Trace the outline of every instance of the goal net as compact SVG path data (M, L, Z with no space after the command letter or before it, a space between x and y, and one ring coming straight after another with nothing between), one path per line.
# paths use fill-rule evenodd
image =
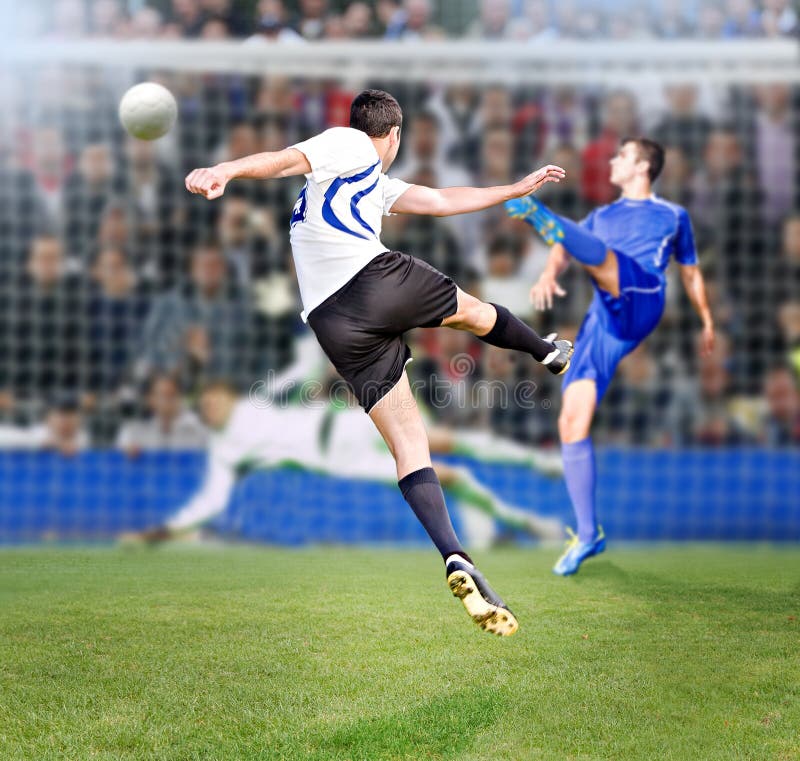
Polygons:
M333 455L323 473L311 452L305 468L244 471L249 462L236 462L236 482L225 511L210 524L226 536L292 545L311 542L419 542L425 538L379 460L376 440L350 435L361 423L310 403L303 392L328 388L331 376L300 319L287 227L303 179L234 182L215 203L189 195L182 180L190 170L259 151L278 150L332 126L347 125L351 97L364 87L381 87L396 96L404 110L402 150L389 174L424 186L503 185L548 162L567 169L567 180L539 195L557 211L576 219L615 199L607 164L623 135L649 135L666 146L666 165L656 192L689 210L718 332L716 349L703 358L698 351L699 326L673 264L665 319L653 335L623 362L596 418L599 512L607 533L625 539L800 539L800 91L794 42L543 42L534 44L382 41L271 45L238 42L62 42L44 40L9 45L0 60L0 542L106 539L118 532L160 523L198 492L206 466L209 432L197 406L210 381L227 381L257 411L265 385L290 378L275 406L306 404L322 450L339 435L347 462L373 462L358 479ZM431 426L441 462L471 471L476 484L446 490L458 526L474 544L521 536L519 521L487 518L486 511L515 506L544 517L572 521L557 456L560 384L525 358L494 350L458 331L426 330L409 335L415 361L408 367ZM528 227L505 217L502 208L455 218L393 216L385 219L382 241L432 264L484 299L505 304L541 332L573 337L593 296L586 274L573 267L561 282L565 293L547 313L533 310L528 292L540 275L548 252ZM167 85L178 101L179 119L171 134L151 144L126 137L115 114L119 98L130 85L146 79ZM278 446L291 432L281 428L269 432Z

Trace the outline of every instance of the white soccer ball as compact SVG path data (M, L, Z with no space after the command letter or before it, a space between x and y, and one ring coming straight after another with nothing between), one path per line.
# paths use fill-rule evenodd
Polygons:
M165 135L172 127L177 117L177 104L173 95L168 89L159 84L151 82L144 82L131 87L122 97L119 107L119 118L124 127L132 136L144 140L153 140Z

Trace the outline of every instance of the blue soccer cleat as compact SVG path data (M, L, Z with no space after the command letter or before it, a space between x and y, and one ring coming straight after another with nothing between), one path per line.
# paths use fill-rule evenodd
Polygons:
M546 243L551 246L564 239L564 231L557 218L542 204L537 201L532 195L513 199L504 203L508 216L525 221L533 227Z
M583 561L604 551L606 545L605 534L600 526L597 536L591 542L581 542L578 537L570 528L565 529L570 536L565 550L555 565L552 570L554 574L562 576L574 575L578 570Z

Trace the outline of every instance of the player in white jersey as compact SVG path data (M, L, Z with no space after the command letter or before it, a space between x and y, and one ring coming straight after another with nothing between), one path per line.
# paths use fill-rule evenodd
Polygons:
M408 254L387 251L380 241L381 217L392 212L446 216L476 211L534 192L547 182L561 180L565 171L550 165L512 185L486 188L451 188L440 190L405 183L385 176L398 151L403 113L393 96L378 90L365 90L352 102L349 128L334 128L282 151L263 153L191 172L186 179L186 189L210 199L221 197L229 180L239 177L263 179L305 174L306 182L291 216L291 243L306 319L329 358L380 431L396 461L396 473L401 491L444 559L448 585L480 627L499 635L511 635L519 628L515 617L476 569L453 531L438 478L432 468L426 431L403 368L412 356L402 337L411 328L443 326L466 330L493 345L527 352L557 375L567 369L572 351L570 342L545 340L502 306L485 303L459 290L450 278ZM395 588L396 581L390 579L387 589Z
M332 402L303 406L285 406L276 402L267 406L246 398L237 398L235 391L225 383L217 382L209 385L201 394L200 407L204 420L212 431L205 477L198 492L159 527L123 536L125 543L154 543L180 537L190 530L205 524L225 511L239 474L256 469L300 468L341 478L382 483L394 483L396 476L395 462L373 424L360 411L346 404ZM562 535L562 521L507 504L473 476L469 468L436 462L434 467L445 489L460 503L505 527L524 531L536 538L555 540ZM484 432L434 428L431 432L431 447L434 452L465 454L485 462L499 462L525 465L549 475L561 474L560 459ZM486 522L478 520L474 542L481 543L485 540Z

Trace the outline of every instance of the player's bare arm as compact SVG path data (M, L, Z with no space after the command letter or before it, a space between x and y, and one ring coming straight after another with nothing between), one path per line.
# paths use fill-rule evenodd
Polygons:
M530 299L536 310L552 309L554 296L562 297L566 296L566 292L558 282L558 278L569 268L569 257L563 245L555 244L551 249L545 268L538 280L532 287L530 293Z
M682 283L689 299L702 322L702 330L701 349L704 356L710 354L714 347L715 333L713 320L707 300L703 275L698 265L680 265L680 274Z
M195 169L185 178L185 186L190 192L202 195L209 201L222 196L229 181L236 178L265 179L287 177L310 173L311 167L305 155L295 148L290 147L280 151L255 154L230 162L224 162L213 167Z
M391 213L400 213L439 216L448 216L479 211L515 198L521 197L535 192L548 182L558 182L565 177L565 170L558 166L548 165L530 174L518 182L510 185L483 188L465 187L457 187L437 189L416 185L412 186L398 198L391 209Z

